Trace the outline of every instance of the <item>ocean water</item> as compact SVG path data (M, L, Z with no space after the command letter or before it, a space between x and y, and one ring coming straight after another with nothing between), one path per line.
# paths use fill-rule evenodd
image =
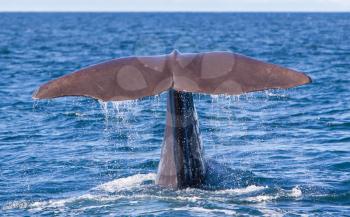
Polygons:
M82 215L145 216L350 216L350 14L231 13L217 14L147 13L55 13L16 13L10 14L0 13L0 215L9 216L55 215L60 216ZM135 101L103 103L88 98L72 97L42 101L34 101L31 96L35 89L42 83L85 66L113 58L131 55L151 55L171 52L175 48L183 52L196 52L216 50L228 50L289 67L305 72L314 79L312 84L287 90L266 91L237 96L221 96L195 95L195 102L199 116L200 126L209 172L206 185L201 189L172 190L159 188L154 183L165 124L166 94Z

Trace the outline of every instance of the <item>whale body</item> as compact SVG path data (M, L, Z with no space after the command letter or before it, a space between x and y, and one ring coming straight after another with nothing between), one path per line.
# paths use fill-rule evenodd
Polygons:
M166 125L160 161L156 180L156 184L175 188L196 187L201 185L204 179L206 170L203 155L203 149L200 136L198 120L191 93L182 92L174 90L169 90L167 104Z
M303 73L290 69L256 60L242 55L229 52L215 52L182 54L175 50L169 55L129 57L115 59L85 68L51 81L41 86L33 95L33 99L47 99L68 96L84 96L106 101L114 101L129 100L156 95L168 90L166 121L164 136L156 182L160 186L173 188L200 187L204 180L206 171L203 148L200 136L198 118L191 93L220 94L235 95L269 89L283 89L303 85L311 82L311 78Z

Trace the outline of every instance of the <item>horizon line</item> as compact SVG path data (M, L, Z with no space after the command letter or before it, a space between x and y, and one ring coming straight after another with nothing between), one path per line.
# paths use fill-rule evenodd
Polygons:
M78 10L71 10L73 11L67 10L27 10L29 11L23 10L7 10L1 11L0 9L0 13L350 13L350 11L319 11L315 10L305 11L301 10L285 11L274 10L270 11L261 10L251 11L247 10L247 11L243 10L231 11L210 11L206 10L190 11L185 10L173 11L162 10L156 11L158 10L152 11L123 11L125 10L117 11L110 11L106 10L106 11L102 10L100 11Z

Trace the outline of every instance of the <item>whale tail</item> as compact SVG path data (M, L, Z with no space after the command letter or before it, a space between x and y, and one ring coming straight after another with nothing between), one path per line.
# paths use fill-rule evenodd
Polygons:
M51 81L41 86L33 95L33 99L46 99L67 96L84 96L106 101L113 101L130 100L159 94L164 91L171 89L179 91L213 94L221 94L236 95L244 93L269 89L280 89L289 88L306 84L311 82L311 78L300 72L260 61L238 54L227 52L220 52L194 53L182 54L175 50L171 53L167 55L131 57L121 58L105 62L85 68Z
M274 88L288 88L308 83L312 80L304 74L296 71L256 60L240 55L227 52L217 52L193 54L183 54L175 51L168 55L147 57L130 57L113 60L85 68L47 83L40 87L33 97L37 99L45 99L66 96L86 96L106 101L129 100L158 94L169 89L168 98L166 124L160 162L158 168L156 183L161 186L176 188L197 187L202 183L205 177L206 169L199 132L199 126L191 92L214 94L227 94L232 95Z

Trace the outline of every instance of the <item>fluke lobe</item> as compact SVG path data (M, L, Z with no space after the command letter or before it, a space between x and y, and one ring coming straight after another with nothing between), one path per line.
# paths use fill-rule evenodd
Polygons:
M182 54L175 50L169 55L129 57L116 59L85 68L51 81L41 86L33 95L33 99L47 99L66 96L84 96L106 101L113 101L130 100L155 95L168 91L166 122L165 132L156 182L158 185L175 188L198 187L203 182L206 169L198 126L197 114L193 103L192 92L197 93L237 95L244 93L269 89L283 89L303 85L311 82L310 78L304 74L293 70L260 61L238 54L227 52L188 53Z

